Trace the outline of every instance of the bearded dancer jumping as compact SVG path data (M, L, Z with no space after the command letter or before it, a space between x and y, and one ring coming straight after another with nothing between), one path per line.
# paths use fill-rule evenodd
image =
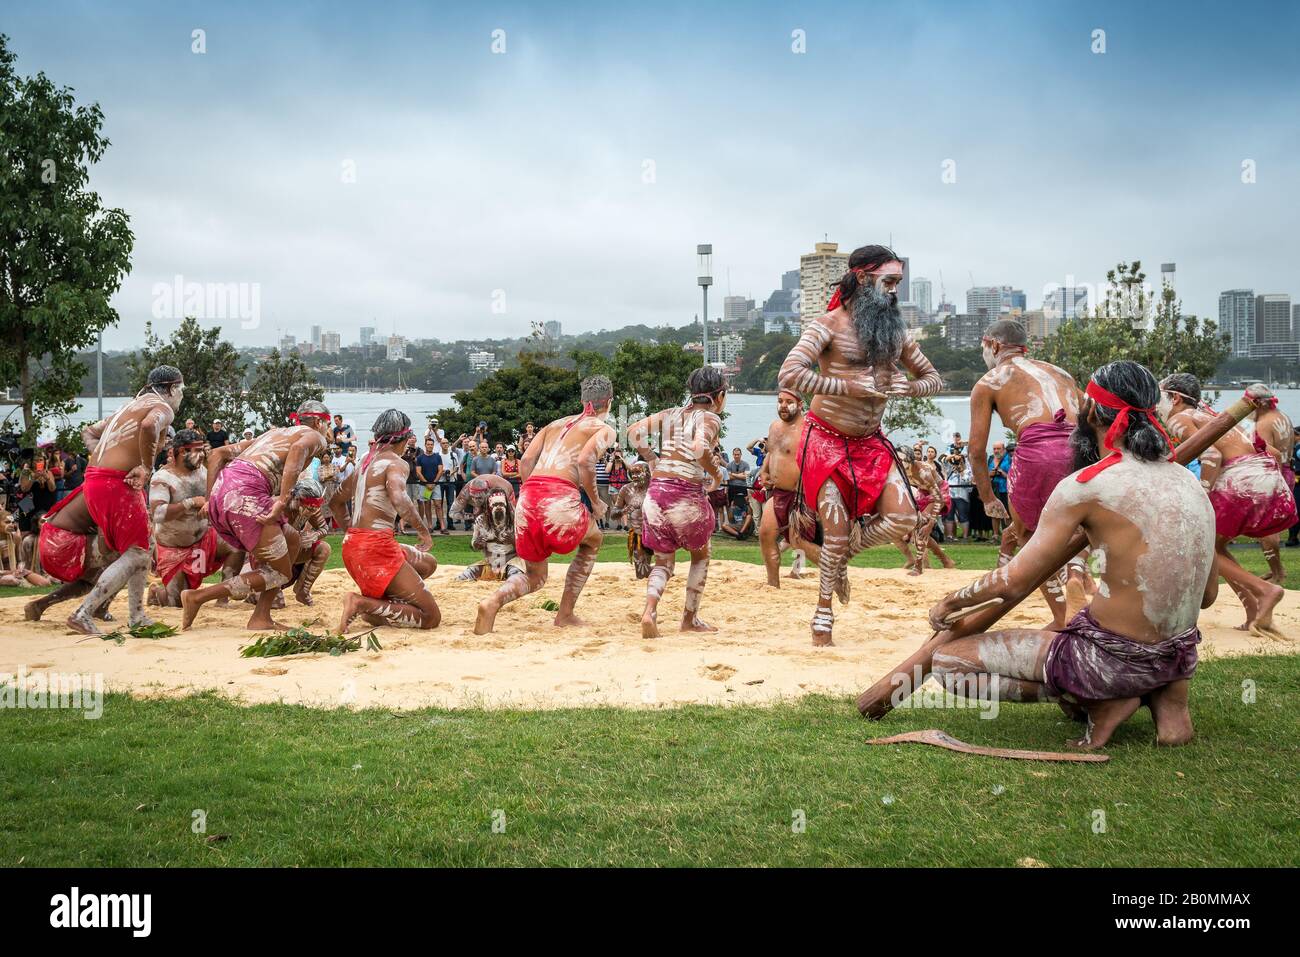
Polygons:
M799 446L803 508L817 513L824 533L819 563L820 583L818 604L812 620L813 645L831 645L834 616L830 599L849 559L851 526L860 519L860 548L899 541L916 528L918 517L905 480L894 461L892 447L881 431L882 414L889 397L922 397L938 393L942 379L911 337L898 308L896 289L903 276L903 266L894 250L872 244L856 249L825 315L809 322L779 371L779 387L814 394Z

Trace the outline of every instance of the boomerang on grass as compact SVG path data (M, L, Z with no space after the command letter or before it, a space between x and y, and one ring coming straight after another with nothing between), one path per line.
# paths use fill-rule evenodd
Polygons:
M923 680L930 675L934 651L952 640L984 632L1036 590L1089 544L1086 534L1080 529L1056 554L1047 556L1044 567L1049 569L1022 590L994 603L994 600L965 608L948 618L952 626L936 633L908 658L858 697L857 706L863 716L877 721L895 707L891 699L897 688L919 674ZM1185 466L1258 408L1257 401L1271 397L1271 392L1261 385L1252 385L1246 394L1176 447L1173 453L1173 460ZM977 749L969 753L983 753Z
M1043 751L975 746L956 739L940 729L928 729L879 738L867 739L866 744L881 745L911 743L926 744L965 754L1024 760L1096 763L1102 763L1111 760L1109 755L1092 753Z

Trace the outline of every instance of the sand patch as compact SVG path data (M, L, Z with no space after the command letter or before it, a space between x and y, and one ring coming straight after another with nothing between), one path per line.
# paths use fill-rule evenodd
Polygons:
M39 624L23 620L24 597L0 600L0 674L37 670L103 674L106 687L146 695L177 696L208 688L248 703L278 701L323 706L411 708L424 706L549 708L592 705L658 707L689 703L765 703L816 692L856 695L929 636L925 613L942 595L972 582L977 572L934 570L917 579L899 570L851 569L853 603L837 609L836 648L813 649L808 628L817 590L815 576L768 589L762 566L717 560L712 563L700 615L720 630L713 634L681 634L675 630L682 613L684 574L672 577L660 609L662 639L642 640L639 627L645 587L624 563L598 563L577 609L586 626L557 630L541 601L560 599L564 569L554 568L545 589L502 610L494 635L471 634L477 603L494 585L452 581L460 567L441 567L430 581L443 613L443 626L428 632L388 628L377 629L384 650L333 657L322 654L256 661L239 657L238 648L252 639L244 629L250 606L205 607L189 633L155 641L130 639L122 646L74 635L62 624L74 603L55 606ZM1232 629L1245 618L1230 589L1223 587L1216 605L1201 614L1202 656L1300 652L1300 595L1289 591L1274 616L1287 641L1269 640ZM275 616L284 624L318 618L332 629L352 583L342 568L325 571L315 589L317 604L309 609L292 602ZM1049 617L1037 593L1002 620L1010 626L1040 627ZM157 620L179 625L179 609L149 609ZM112 610L125 621L125 593Z

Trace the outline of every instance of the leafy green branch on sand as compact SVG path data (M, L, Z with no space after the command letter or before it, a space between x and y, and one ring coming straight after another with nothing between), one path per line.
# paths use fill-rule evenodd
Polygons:
M163 623L152 623L145 625L131 626L124 630L120 629L100 636L103 641L112 641L119 646L123 645L128 637L143 639L156 640L174 636L179 633L177 628Z
M314 653L326 653L333 656L359 651L363 640L368 651L381 651L382 647L374 631L350 637L330 633L316 634L307 629L315 622L306 622L301 626L291 628L281 633L258 635L252 643L241 648L240 655L245 658L262 658Z

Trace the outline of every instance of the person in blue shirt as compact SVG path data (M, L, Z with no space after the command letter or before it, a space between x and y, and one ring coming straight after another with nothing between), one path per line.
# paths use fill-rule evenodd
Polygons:
M993 491L995 495L1005 508L1009 508L1008 499L1008 478L1013 458L1006 448L1005 442L995 442L987 461L987 466ZM1000 541L1005 520L994 518L992 521L994 541Z

